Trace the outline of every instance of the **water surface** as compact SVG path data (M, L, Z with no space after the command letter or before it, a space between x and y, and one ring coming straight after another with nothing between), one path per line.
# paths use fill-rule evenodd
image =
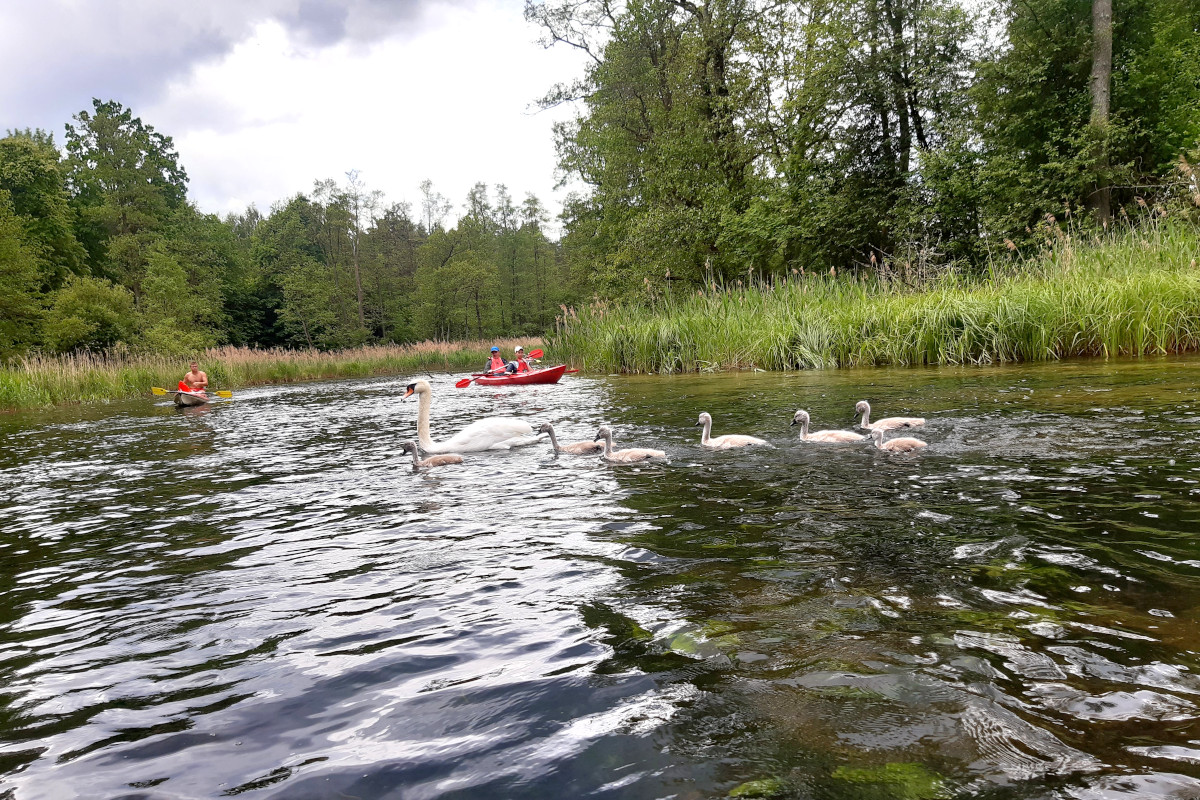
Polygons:
M790 798L1200 798L1200 687L1195 606L1200 602L1198 358L983 368L567 379L558 387L454 390L452 377L434 379L434 437L492 413L553 421L563 442L592 437L601 421L613 425L618 442L664 448L669 464L614 468L589 457L553 457L546 446L467 456L466 464L414 475L397 446L415 432L416 403L398 403L401 378L238 391L235 402L182 411L152 401L1 416L0 431L0 795L15 798L480 798L705 798L772 793ZM863 446L801 445L788 425L795 408L807 408L817 427L849 427L855 400L868 398L878 415L926 415L928 450L898 457ZM751 433L776 443L776 450L705 452L698 447L698 412L714 414L714 433Z

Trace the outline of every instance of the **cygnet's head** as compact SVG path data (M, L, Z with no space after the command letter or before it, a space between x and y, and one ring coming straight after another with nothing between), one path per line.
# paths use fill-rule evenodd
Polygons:
M540 433L550 433L552 429L552 424L547 422L540 425L537 430Z
M804 424L808 424L810 420L808 412L804 410L797 410L794 415L791 425Z
M698 420L695 426L703 426L706 424L711 424L712 420L711 415L706 412L701 412L699 415Z
M882 442L885 433L883 429L875 428L870 431L870 435L877 443Z
M870 405L866 400L856 402L855 410L856 414L862 414L870 412Z
M416 443L410 439L406 441L402 441L400 445L402 452L409 453L416 451Z
M612 434L611 430L608 426L601 426L593 440L598 441L602 439L611 439Z

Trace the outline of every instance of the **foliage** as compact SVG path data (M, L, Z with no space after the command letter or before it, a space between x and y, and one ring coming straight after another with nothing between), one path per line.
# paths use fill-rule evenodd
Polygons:
M917 259L981 271L1006 240L1027 243L1046 214L1081 210L1101 188L1122 208L1159 193L1172 162L1200 142L1200 6L1186 0L1126 0L1116 8L1110 119L1100 128L1089 123L1089 76L1093 56L1090 2L1062 0L1033 4L1008 0L990 9L964 0L810 0L785 5L759 0L626 0L528 0L526 17L542 27L546 45L565 43L592 57L580 78L553 88L542 103L577 102L575 120L558 128L559 166L588 187L566 203L563 248L578 282L607 297L633 297L647 283L681 282L692 289L750 274L774 280L795 269L873 271L886 259Z
M44 333L47 345L54 351L62 353L77 350L98 351L131 340L136 329L136 320L132 296L127 290L104 279L85 277L72 277L56 295L48 313Z
M463 371L477 366L490 341L446 343L424 342L401 346L372 346L340 351L295 350L224 347L191 354L200 360L214 388L233 389L260 384L417 373L434 369ZM148 396L151 386L172 387L188 369L183 359L152 353L129 354L76 352L54 357L33 355L0 369L0 409L33 408L71 402L105 401ZM527 340L499 340L499 344L507 350L519 343L529 347L540 342Z
M69 274L79 274L84 270L85 254L74 233L75 215L71 208L59 155L51 136L41 131L14 132L0 140L0 188L7 192L14 212L20 220L25 243L36 255L40 263L40 288L44 291L58 289Z
M774 283L719 285L673 298L653 291L640 302L616 305L598 300L580 310L567 309L549 343L585 368L605 371L670 372L726 368L796 369L893 364L954 364L1044 360L1087 355L1138 355L1190 351L1200 347L1200 230L1180 221L1160 221L1092 238L1056 226L1043 226L1044 252L993 264L986 278L945 271L921 279L910 264L887 262L877 276L832 277L800 273Z
M0 364L35 343L42 310L38 288L39 277L38 260L31 248L27 246L21 220L13 211L7 191L0 190L0 290Z

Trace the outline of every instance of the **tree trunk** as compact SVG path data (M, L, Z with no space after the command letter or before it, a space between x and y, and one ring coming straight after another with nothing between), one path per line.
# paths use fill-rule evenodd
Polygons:
M1107 143L1111 86L1113 35L1112 28L1112 0L1093 0L1092 11L1093 39L1093 61L1090 81L1091 107L1090 127L1094 141L1097 175L1097 188L1088 199L1088 205L1102 222L1111 216L1110 199L1107 171L1108 161Z

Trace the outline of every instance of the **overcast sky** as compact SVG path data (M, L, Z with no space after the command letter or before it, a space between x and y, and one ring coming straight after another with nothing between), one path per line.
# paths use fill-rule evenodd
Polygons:
M467 191L477 181L506 184L518 203L531 190L557 214L564 192L556 191L552 123L569 111L538 112L533 102L554 84L581 73L580 55L566 47L546 50L536 43L539 32L523 20L521 0L149 0L6 0L0 4L0 129L38 127L52 131L61 146L65 122L96 98L117 100L174 141L190 180L190 196L205 212L241 211L254 202L264 213L277 201L310 189L314 179L330 177L344 183L346 171L356 169L369 188L383 190L388 201L409 200L419 212L418 184L427 177L460 211Z

